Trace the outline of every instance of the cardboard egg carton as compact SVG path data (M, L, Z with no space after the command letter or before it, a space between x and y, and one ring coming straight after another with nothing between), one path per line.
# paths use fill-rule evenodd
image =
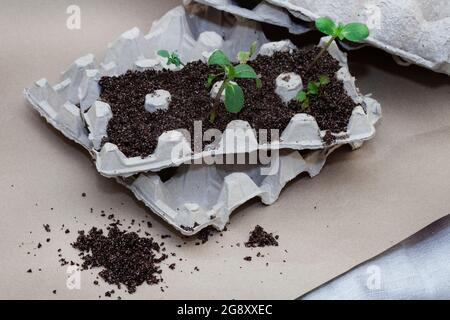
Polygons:
M151 32L145 37L134 29L126 33L110 46L106 60L98 67L92 54L79 59L63 74L63 78L59 84L52 86L44 79L36 82L34 86L25 90L25 95L33 107L56 129L88 150L94 157L101 174L115 177L117 181L128 188L155 213L185 235L193 235L209 225L222 230L235 209L254 197L260 197L262 202L269 205L277 200L281 191L287 183L305 171L312 177L319 174L329 155L340 146L350 144L356 149L375 134L374 126L381 116L380 105L371 98L360 94L346 66L346 57L333 46L330 52L343 65L338 75L344 81L348 94L360 104L354 111L348 132L336 135L338 143L326 147L322 141L322 133L312 117L302 114L296 116L281 137L279 145L269 147L280 152L274 153L269 164L216 165L187 165L179 163L175 173L168 179L162 179L159 174L151 171L144 159L124 159L132 162L129 166L113 167L113 170L125 169L117 174L104 170L107 157L99 154L112 146L108 143L99 151L101 140L106 134L107 123L112 115L108 105L98 101L98 80L100 76L116 74L127 69L123 66L140 68L143 60L153 59L152 66L164 64L164 60L141 52L141 48L160 49L160 45L152 47L150 41L143 45L144 41L163 39L165 34L173 35L173 29L183 26L186 37L176 33L177 40L167 42L165 48L178 51L182 55L187 44L179 41L180 37L197 47L193 39L204 31L228 34L225 38L224 47L231 51L242 50L254 39L265 39L257 24L239 20L234 27L227 24L220 28L226 20L208 16L208 10L194 15L184 7L178 7L169 12L153 25ZM156 171L173 166L173 162L161 163L157 166L151 167ZM239 127L254 132L243 122L230 123L230 127ZM242 31L253 37L242 43ZM126 56L119 55L122 49ZM234 28L241 30L237 35ZM119 154L116 150L112 155Z
M302 0L265 0L253 8L243 8L236 0L192 0L198 3L205 4L222 11L257 21L287 28L292 34L299 34L309 31L314 25L308 22L314 22L318 17L327 16L346 23L354 21L366 23L371 30L371 35L364 43L377 47L393 55L396 61L402 65L415 64L442 73L450 74L450 1L435 1L429 2L421 0L375 0L371 1L361 0L322 0L318 1Z
M168 29L163 33L157 28L145 36L136 28L127 31L109 46L104 62L97 67L93 55L87 55L77 60L63 75L62 82L54 87L50 86L45 80L40 80L31 88L25 92L26 96L39 111L44 113L53 121L58 118L55 125L70 128L72 140L79 141L87 128L92 152L95 158L97 170L106 177L128 177L141 172L157 172L163 169L189 163L197 163L202 159L242 153L250 153L260 150L278 150L282 149L311 150L321 149L346 144L357 145L372 138L375 134L375 129L367 113L368 109L381 111L377 102L361 94L355 84L355 80L349 72L346 55L334 44L329 48L329 52L339 63L341 67L337 74L338 79L342 81L348 94L358 105L353 112L349 122L347 131L335 134L333 145L328 145L322 140L327 131L321 131L314 118L306 114L300 113L294 116L285 130L280 134L279 141L258 143L256 133L248 122L239 120L230 122L217 145L209 150L195 153L191 148L191 142L178 130L165 132L159 137L158 144L153 154L145 158L137 157L127 158L115 144L107 143L101 146L101 141L106 135L107 120L112 118L111 109L107 115L105 110L98 112L98 104L105 108L104 103L99 102L100 90L98 82L103 75L118 75L130 70L135 70L142 66L144 61L151 61L152 68L161 68L167 66L164 58L153 56L160 47L154 46L150 39L155 39L161 34L174 34L174 28L184 25L187 29L188 23L178 23L166 24ZM201 43L190 35L194 32L190 29L185 32L185 42L177 48L181 57L190 56L190 60L204 59L203 53L215 49L204 40ZM275 51L295 48L288 40L274 43L262 43L260 54L271 55ZM235 45L232 38L226 39L228 50L239 47L242 41L242 34ZM261 34L250 32L247 44L256 38L260 40L266 38ZM179 19L178 9L174 18L172 13L170 19ZM209 31L201 31L199 37L206 33L218 33ZM247 24L241 20L237 28ZM327 37L320 41L321 46L325 44ZM196 55L192 55L196 48L201 48ZM76 109L80 110L79 116Z

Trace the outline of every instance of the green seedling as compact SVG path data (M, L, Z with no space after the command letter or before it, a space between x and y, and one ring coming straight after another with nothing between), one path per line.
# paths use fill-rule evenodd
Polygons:
M360 42L367 38L370 34L370 31L366 24L355 22L347 24L339 23L338 24L331 19L327 17L322 17L316 20L316 28L321 32L327 35L331 36L331 38L310 65L309 64L308 70L319 61L319 60L329 48L333 42L337 39L343 40L347 40L353 42Z
M164 58L167 58L168 60L167 64L170 65L172 64L176 66L177 67L184 66L184 64L181 60L178 54L175 52L170 53L169 51L165 50L160 50L156 53L160 56Z
M247 63L250 59L256 52L257 48L257 43L256 41L252 43L252 44L249 51L240 51L237 56L237 60L241 63L239 64L247 64Z
M310 100L312 96L316 96L318 93L320 88L330 83L330 78L326 75L321 75L318 81L309 81L306 90L303 90L298 93L296 98L297 100L300 104L302 108L302 111L306 111L310 106Z
M244 63L233 65L228 57L221 50L217 50L212 53L207 63L212 66L218 66L220 72L217 74L212 74L208 76L207 87L210 88L220 79L224 80L215 98L210 116L210 122L215 123L217 116L222 94L225 93L225 98L224 103L227 111L233 113L237 113L242 110L244 103L244 93L241 87L232 80L237 79L255 79L257 88L261 88L262 84L261 80L252 67Z

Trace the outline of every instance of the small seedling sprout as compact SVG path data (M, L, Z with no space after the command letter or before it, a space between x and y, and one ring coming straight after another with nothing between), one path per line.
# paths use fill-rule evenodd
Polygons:
M302 90L298 93L296 98L299 103L300 103L302 107L302 111L306 111L310 106L310 98L317 95L319 91L319 88L325 86L330 83L330 78L326 75L320 75L318 81L309 81L306 90Z
M251 49L248 54L239 54L241 59L241 63L237 65L233 65L230 60L223 51L217 50L212 53L208 61L208 64L218 66L221 71L217 74L209 74L207 82L207 87L210 88L221 78L223 81L216 96L215 96L209 120L213 124L216 120L221 98L223 93L225 93L225 98L224 103L227 111L233 113L237 113L241 111L244 104L244 93L241 87L232 80L237 79L255 79L257 88L261 88L262 83L259 77L253 68L246 63L255 51ZM256 49L256 43L251 47Z
M156 53L160 56L164 58L167 58L168 60L167 64L170 65L172 64L176 66L177 67L184 66L184 64L181 60L178 54L175 52L170 53L169 51L165 50L160 50Z
M321 32L327 35L331 36L331 38L325 45L317 56L313 61L308 67L309 71L313 65L314 66L324 54L336 39L344 40L348 40L352 42L360 42L370 36L370 31L366 24L355 22L347 24L339 23L334 22L331 18L326 17L322 17L316 20L316 28Z
M237 56L237 60L242 64L247 64L247 63L250 59L256 52L257 48L257 41L253 42L249 50L250 51L240 51Z

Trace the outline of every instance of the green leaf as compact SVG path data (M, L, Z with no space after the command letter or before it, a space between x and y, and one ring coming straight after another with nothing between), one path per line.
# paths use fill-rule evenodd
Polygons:
M169 58L170 57L170 53L166 50L160 50L156 53L160 56L165 58Z
M233 113L237 113L241 111L244 104L244 93L242 89L239 85L229 83L226 85L225 92L225 104L227 111Z
M302 104L302 110L305 111L310 107L310 100L308 96L305 101Z
M257 49L257 41L256 41L251 44L249 51L240 51L237 56L237 60L242 64L246 64L255 53Z
M231 65L231 63L226 55L221 50L217 50L213 52L208 61L208 64L211 65L218 65L227 66Z
M336 23L331 19L327 17L321 17L316 20L316 28L323 33L331 36L335 36L336 32Z
M330 83L330 78L326 75L320 75L319 78L319 82L320 86L324 86Z
M251 57L256 53L258 42L256 41L254 41L251 46L250 49L250 57Z
M342 36L346 39L353 42L359 42L365 39L370 36L370 31L366 24L360 23L349 23L344 27L342 32Z
M256 81L256 86L259 90L262 86L262 82L261 80L252 67L246 64L240 64L235 67L235 78L248 79L255 79Z
M214 75L210 74L209 76L208 74L207 85L206 83L207 88L210 88L212 86L219 75Z
M172 64L178 67L183 64L180 58L177 53L173 52L173 54L166 50L160 50L156 53L160 56L168 59L167 64L170 65Z
M242 64L243 64L247 63L250 58L250 52L240 51L242 52L239 52L237 57L239 62Z
M258 78L256 80L256 85L257 89L261 89L263 85L261 80L262 79Z
M303 90L299 92L296 97L297 101L301 103L307 100L307 93Z
M318 91L319 88L318 88L317 84L313 82L309 82L308 85L308 94L313 95L317 95Z
M235 78L250 79L256 79L259 77L258 76L255 71L252 67L246 64L240 64L235 67Z
M346 25L341 22L340 21L336 29L335 33L335 37L338 37L341 41L345 39L345 37L343 33L345 26Z
M224 67L226 75L228 80L233 80L235 78L236 74L236 70L234 66L233 65L229 65Z
M179 57L179 56L174 53L175 54L172 54L171 58L169 58L170 63L171 63L178 67L181 65L181 61Z

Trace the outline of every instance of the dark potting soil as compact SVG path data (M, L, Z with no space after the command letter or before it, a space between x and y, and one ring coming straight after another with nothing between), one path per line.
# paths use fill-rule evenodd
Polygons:
M132 71L117 77L103 77L99 83L101 87L101 100L109 104L114 115L109 123L107 131L108 137L103 141L116 144L127 157L150 156L156 148L160 135L168 131L187 128L193 140L194 121L203 121L203 131L213 128L223 131L232 120L245 120L255 129L278 129L282 132L295 114L302 112L298 103L292 101L287 108L275 92L275 80L281 73L294 72L301 75L305 87L310 80L317 82L319 75L326 74L332 81L320 89L318 95L313 97L307 113L315 117L320 129L338 133L346 130L352 112L356 105L346 92L342 83L334 76L340 67L337 61L327 54L310 70L306 71L308 64L318 54L319 48L303 48L291 53L275 53L272 57L260 56L249 63L261 77L263 85L262 89L257 89L253 80L241 79L236 80L243 88L245 95L245 105L240 113L234 114L227 112L224 106L220 107L216 123L212 124L208 121L213 99L205 85L208 74L217 73L217 69L200 61L189 63L181 70L175 72L167 70L159 71L150 70L142 72ZM171 93L172 100L168 111L147 112L144 107L146 95L158 89L164 89Z
M204 243L208 242L209 238L218 232L212 227L208 227L203 229L197 234L197 239L200 240L201 240L202 244L206 244Z
M85 270L98 267L104 268L98 275L108 283L117 285L120 289L120 285L125 285L129 293L136 293L136 288L144 283L152 285L162 282L160 264L169 257L165 254L160 254L161 248L159 244L152 238L148 238L140 237L137 233L121 231L117 226L112 226L109 230L108 234L104 235L102 230L93 227L87 234L83 231L80 231L76 242L71 245L82 253L80 255L83 261L82 268Z
M249 240L245 244L246 247L250 247L254 248L257 247L278 246L278 241L279 237L265 231L261 226L257 225L253 231L250 234Z

